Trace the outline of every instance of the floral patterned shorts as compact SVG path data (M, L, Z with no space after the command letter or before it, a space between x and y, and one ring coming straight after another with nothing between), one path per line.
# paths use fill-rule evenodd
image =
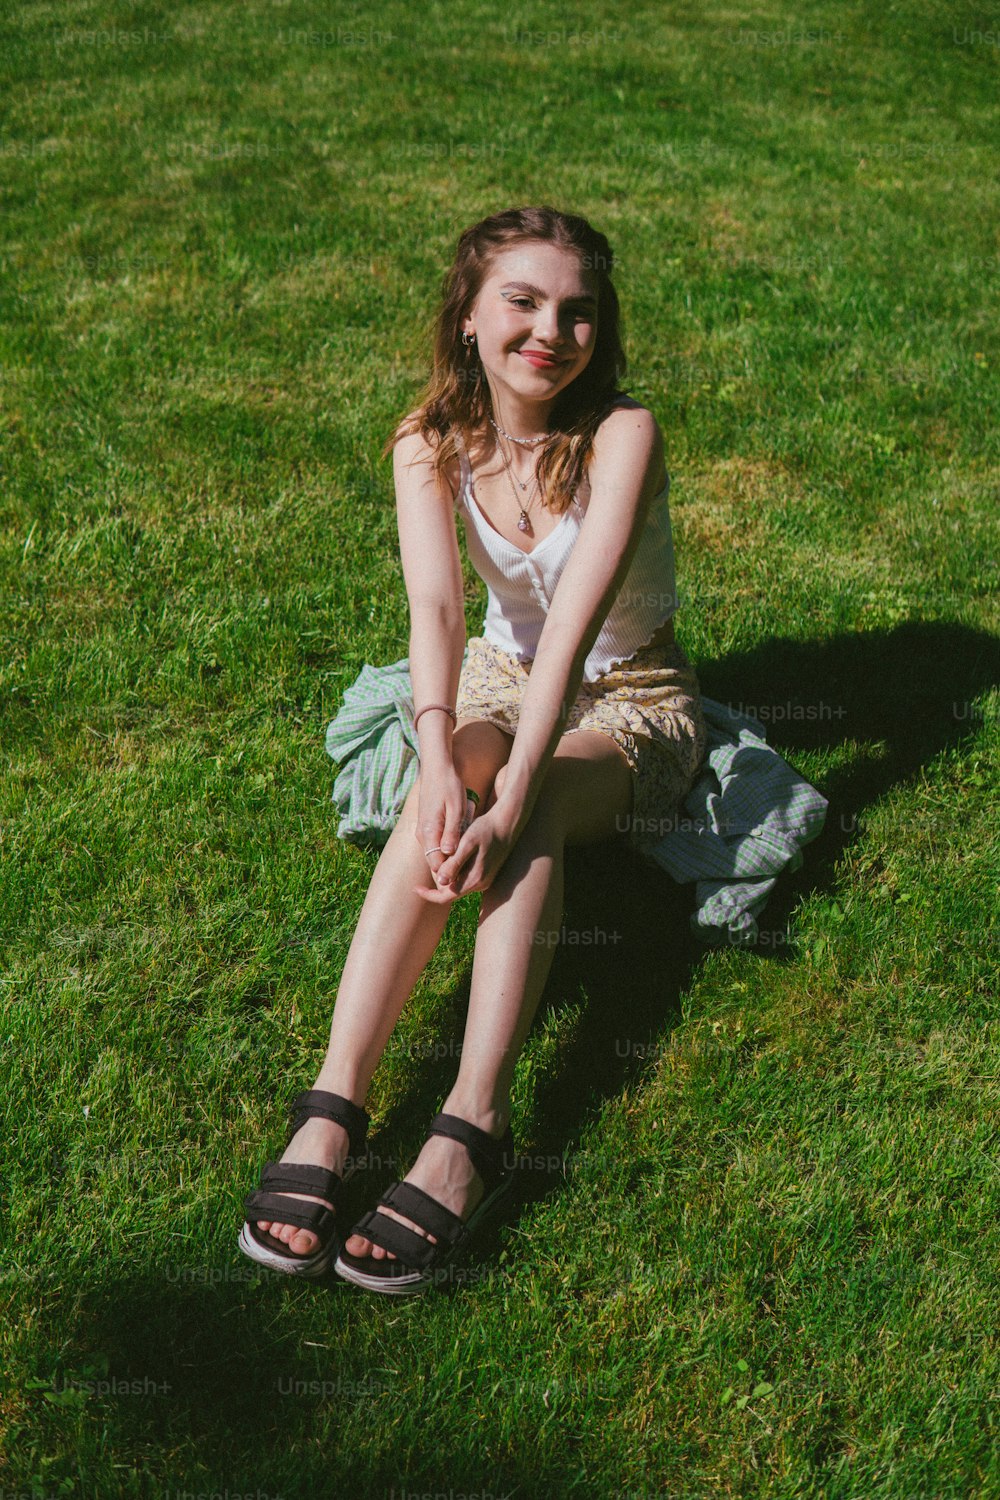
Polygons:
M564 725L564 734L593 729L609 736L621 747L632 773L633 801L626 831L634 848L659 841L672 825L676 809L697 778L705 758L707 739L697 675L682 649L676 644L647 646L593 682L584 681ZM513 736L517 728L520 705L532 663L519 660L479 635L468 640L468 652L459 680L456 709L458 717L485 720Z

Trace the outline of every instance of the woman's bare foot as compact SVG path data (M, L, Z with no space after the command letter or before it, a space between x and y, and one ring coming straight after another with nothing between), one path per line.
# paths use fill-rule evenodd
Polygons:
M448 1137L430 1135L425 1143L416 1161L404 1180L420 1188L464 1220L468 1219L482 1200L485 1186L470 1159L468 1151L460 1142ZM486 1131L499 1142L510 1120L510 1109L479 1111L450 1097L442 1106L442 1113L453 1114ZM343 1247L347 1253L360 1258L370 1255L374 1260L397 1259L395 1255L360 1235L354 1234L347 1238ZM388 1207L380 1207L379 1211L397 1220L433 1243L437 1240L410 1220Z
M306 1120L293 1137L281 1158L282 1163L309 1164L331 1169L342 1176L349 1149L349 1138L346 1129L335 1122L318 1117L313 1117ZM319 1248L320 1241L312 1231L277 1221L258 1221L258 1228L283 1244L296 1255L307 1257ZM322 1204L331 1210L334 1206L324 1200L311 1195L287 1193L281 1196Z

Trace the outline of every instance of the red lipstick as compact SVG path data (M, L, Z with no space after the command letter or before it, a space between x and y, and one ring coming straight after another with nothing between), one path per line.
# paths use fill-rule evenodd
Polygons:
M519 351L521 357L534 366L541 368L549 368L557 366L564 361L539 351L530 350L528 351Z

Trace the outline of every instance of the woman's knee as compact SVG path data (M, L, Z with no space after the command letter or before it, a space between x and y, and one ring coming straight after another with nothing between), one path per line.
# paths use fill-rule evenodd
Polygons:
M506 763L512 743L512 738L485 721L467 721L458 727L453 737L452 756L456 772L463 782L479 794L479 809L483 811L495 801L506 772ZM416 832L421 780L421 772L418 764L417 776L404 802L401 816Z
M478 793L480 810L484 810L495 799L513 741L510 736L486 721L474 720L461 723L454 733L452 744L453 761L457 772L466 784Z
M606 736L596 747L600 753L578 753L578 743L563 741L551 761L525 830L534 841L556 845L594 842L612 837L620 826L620 813L631 805L631 775L620 749L608 747Z

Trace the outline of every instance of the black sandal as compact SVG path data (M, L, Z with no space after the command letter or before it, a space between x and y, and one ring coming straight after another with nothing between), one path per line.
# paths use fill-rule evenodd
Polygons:
M342 1248L333 1269L343 1278L366 1289L392 1295L408 1295L424 1292L440 1278L439 1274L464 1252L478 1226L511 1192L517 1160L510 1126L499 1140L459 1117L439 1112L428 1131L457 1140L467 1149L474 1167L484 1182L484 1198L467 1222L415 1185L398 1180L389 1187L376 1206L350 1230L399 1257L395 1260L353 1256ZM384 1206L399 1212L437 1239L435 1244L379 1210Z
M322 1117L344 1126L349 1136L348 1165L342 1177L332 1170L313 1165L268 1161L261 1172L260 1187L245 1200L246 1220L239 1235L239 1248L250 1258L271 1270L312 1279L326 1274L333 1254L336 1225L335 1213L322 1204L279 1196L289 1193L306 1193L324 1199L335 1207L344 1184L356 1170L358 1157L364 1148L370 1118L364 1110L344 1097L318 1089L299 1093L292 1101L288 1143L309 1117ZM256 1227L260 1220L290 1223L318 1235L320 1244L310 1256L297 1255L282 1242Z

